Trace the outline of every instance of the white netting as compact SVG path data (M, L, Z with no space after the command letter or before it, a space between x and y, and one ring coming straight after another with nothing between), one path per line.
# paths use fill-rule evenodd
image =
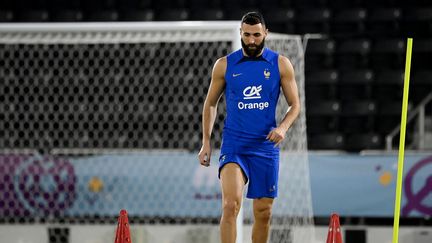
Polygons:
M215 235L208 224L217 224L220 216L220 192L217 174L217 151L213 155L213 165L208 169L198 166L196 152L200 146L201 109L207 90L212 67L216 59L231 52L238 43L238 26L232 23L214 24L199 23L200 27L164 23L160 26L153 24L130 28L124 24L90 29L84 25L65 25L63 29L56 25L25 26L28 30L0 25L0 147L3 151L0 157L0 216L2 223L64 223L69 224L114 223L121 208L127 209L132 223L193 225L180 242L212 242ZM295 68L303 107L300 117L290 131L282 150L281 156L279 197L276 201L270 242L312 242L312 216L307 155L304 98L303 53L299 37L272 34L267 42L269 47L289 57ZM214 128L213 148L220 146L225 107L222 101ZM247 199L244 206L246 227L251 221L251 203ZM279 120L288 106L281 96L278 112ZM303 233L292 233L295 227L301 228Z
M267 42L269 47L288 57L293 65L296 73L296 79L302 108L299 116L287 134L286 138L281 146L280 162L279 185L280 194L276 200L273 211L272 232L270 242L314 242L314 227L310 184L309 167L307 152L306 119L305 104L304 73L304 53L300 38L291 36L274 34L271 39ZM282 92L278 102L277 113L278 120L282 119L288 109L288 105ZM292 238L286 237L291 234ZM297 230L295 234L291 232Z

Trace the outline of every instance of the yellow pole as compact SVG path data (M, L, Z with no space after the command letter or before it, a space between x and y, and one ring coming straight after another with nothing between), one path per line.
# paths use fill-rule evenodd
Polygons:
M407 115L409 83L410 77L411 59L413 38L408 38L407 46L406 59L403 95L402 110L401 123L400 138L399 147L398 166L397 177L396 192L394 214L393 239L392 243L398 243L399 229L400 209L402 188L403 174L404 151L405 145L406 123Z

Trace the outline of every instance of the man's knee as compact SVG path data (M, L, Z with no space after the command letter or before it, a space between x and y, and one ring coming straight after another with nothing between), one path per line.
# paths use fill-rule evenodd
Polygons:
M270 220L271 219L272 207L271 205L267 205L263 206L257 207L254 209L254 212L255 220L260 222L263 223L268 223Z
M225 199L223 202L223 212L224 216L236 218L240 210L241 205L240 204L240 200L230 199Z

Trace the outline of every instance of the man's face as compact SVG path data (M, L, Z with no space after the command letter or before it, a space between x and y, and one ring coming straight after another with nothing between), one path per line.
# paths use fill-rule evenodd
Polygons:
M258 56L261 52L264 46L265 40L266 35L267 37L267 29L264 29L264 27L261 23L253 25L245 24L247 23L242 23L240 30L241 37L242 47L244 51L247 56L254 57Z

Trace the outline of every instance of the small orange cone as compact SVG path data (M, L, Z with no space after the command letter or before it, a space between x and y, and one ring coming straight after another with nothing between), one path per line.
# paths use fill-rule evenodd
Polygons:
M342 243L342 239L341 230L339 219L339 215L335 213L333 213L330 220L329 229L326 243Z
M130 232L128 219L128 215L126 210L122 209L118 218L118 223L116 233L115 242L113 243L132 243L130 235Z

